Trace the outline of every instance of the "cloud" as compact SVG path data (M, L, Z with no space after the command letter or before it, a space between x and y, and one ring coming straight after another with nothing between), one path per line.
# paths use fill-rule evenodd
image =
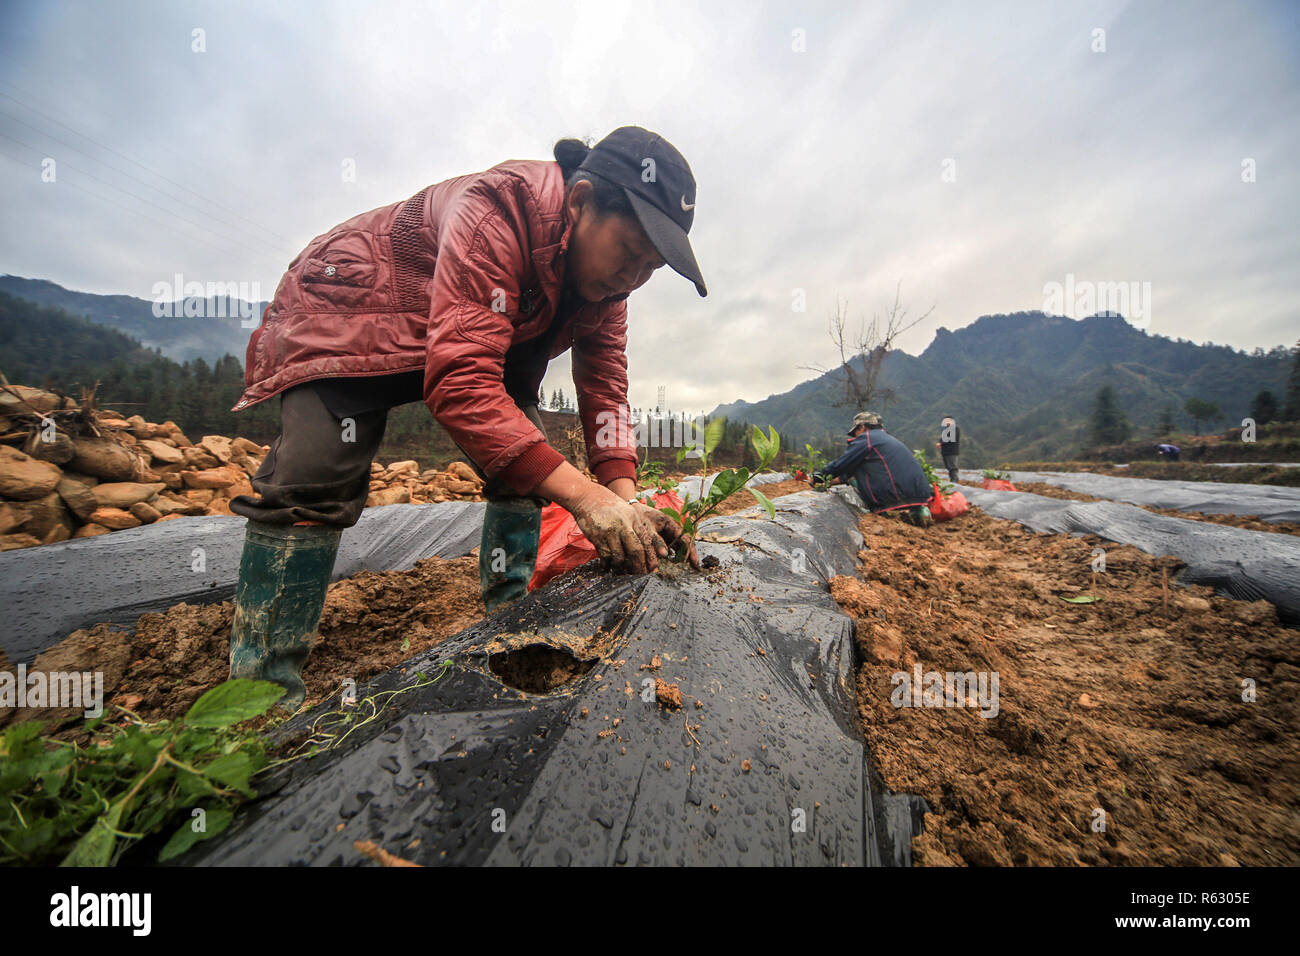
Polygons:
M1300 57L1294 6L1108 2L1066 8L1038 3L831 4L541 3L338 3L5 3L0 19L0 271L48 278L78 290L146 295L161 276L259 282L269 296L289 259L312 237L356 213L410 196L425 185L512 158L546 158L561 135L599 136L628 122L660 130L689 157L700 185L693 241L711 291L707 300L666 269L630 300L632 403L650 406L662 384L672 406L692 411L787 390L835 358L825 321L840 299L857 319L888 308L898 281L913 312L936 311L900 344L919 352L939 325L957 329L985 313L1042 308L1044 282L1079 279L1152 282L1155 332L1246 347L1288 342L1295 336L1297 288ZM543 387L572 390L567 360L555 361ZM44 157L58 161L58 185L40 182ZM1256 182L1242 182L1242 161L1256 162ZM1105 31L1106 52L1092 52L1097 28ZM194 52L194 30L202 29L207 52ZM806 312L792 309L796 288L806 297Z

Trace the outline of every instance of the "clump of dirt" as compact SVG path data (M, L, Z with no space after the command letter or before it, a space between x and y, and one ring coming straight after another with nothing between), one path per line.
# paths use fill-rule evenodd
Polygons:
M1300 535L1300 523L1290 522L1266 522L1257 515L1236 515L1181 511L1144 505L1135 505L1148 511L1166 516L1184 518L1258 531L1296 535ZM1016 484L1018 490L1060 500L1095 501L1111 500L1096 497L1045 483L1029 482Z
M540 694L550 693L570 683L595 667L596 659L580 660L571 654L546 644L534 643L512 650L492 654L489 658L489 668L504 684L529 693Z
M678 684L671 684L660 678L655 678L655 691L656 701L667 709L680 709L682 705L682 695Z
M486 615L480 596L477 555L450 559L426 558L407 571L363 572L329 586L319 630L304 671L308 707L337 694L347 677L359 684L455 634ZM126 707L147 721L180 718L200 695L227 678L233 602L207 605L178 604L161 613L142 614L131 634L107 623L77 631L39 657L31 669L104 671L105 710L112 715L114 704ZM79 715L74 711L24 712L23 719L68 720Z
M868 516L859 521L866 540L860 576L832 579L832 595L857 622L859 714L871 754L891 790L923 794L933 809L913 847L918 865L1293 865L1300 861L1300 746L1293 732L1300 714L1300 643L1267 602L1248 603L1216 596L1210 588L1169 586L1167 614L1161 572L1173 575L1180 563L1091 537L1038 535L974 509L967 516L924 530ZM896 706L901 674L914 675L917 664L923 672L998 675L996 712L987 717L969 696L957 706ZM1106 573L1092 575L1093 547L1106 548ZM1061 599L1095 590L1097 603L1072 606Z

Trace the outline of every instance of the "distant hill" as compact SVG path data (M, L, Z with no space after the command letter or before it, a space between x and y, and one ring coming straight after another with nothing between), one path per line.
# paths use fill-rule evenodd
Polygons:
M224 296L205 299L196 297L165 302L169 315L157 317L153 301L125 295L103 295L73 291L48 281L5 275L0 277L0 291L42 305L56 307L86 318L96 324L113 328L137 340L146 348L158 348L164 356L180 362L201 358L212 364L228 353L243 359L252 329L261 318L266 302L247 303L241 299ZM242 327L241 316L247 314L253 317L249 328Z
M1219 404L1225 416L1211 428L1240 423L1257 391L1266 387L1282 398L1293 358L1285 347L1248 354L1224 346L1195 343L1146 334L1115 314L1077 320L1032 311L1007 315L988 315L955 332L942 328L920 357L897 351L885 358L880 384L894 391L894 399L871 409L885 416L886 429L912 447L932 449L943 415L955 417L963 431L963 466L988 466L1010 460L1056 460L1076 456L1085 443L1093 398L1101 384L1113 384L1128 418L1140 434L1155 433L1162 409L1172 405L1176 425L1191 428L1182 403L1193 395ZM722 404L710 413L819 439L827 450L839 448L855 410L835 405L843 396L837 372L833 371L760 402Z

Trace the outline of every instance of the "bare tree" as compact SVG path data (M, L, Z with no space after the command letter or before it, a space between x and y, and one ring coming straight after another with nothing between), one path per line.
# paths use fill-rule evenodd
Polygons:
M851 336L845 333L848 320L848 303L837 300L834 314L829 319L829 333L841 356L841 365L833 371L819 366L803 366L812 371L836 376L843 389L840 399L833 403L838 407L851 407L857 410L869 409L873 403L888 403L894 396L893 391L880 384L879 377L883 363L899 336L925 320L934 310L934 306L918 317L909 320L906 307L901 304L901 279L897 285L894 303L884 317L873 313L869 324L862 322Z

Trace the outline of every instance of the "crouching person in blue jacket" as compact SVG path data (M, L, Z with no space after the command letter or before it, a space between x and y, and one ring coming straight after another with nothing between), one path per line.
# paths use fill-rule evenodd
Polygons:
M901 512L904 520L921 527L929 527L933 521L928 506L932 489L921 466L905 445L885 432L880 416L872 412L860 412L854 417L846 452L816 472L812 477L814 486L853 482L863 502L873 514Z

